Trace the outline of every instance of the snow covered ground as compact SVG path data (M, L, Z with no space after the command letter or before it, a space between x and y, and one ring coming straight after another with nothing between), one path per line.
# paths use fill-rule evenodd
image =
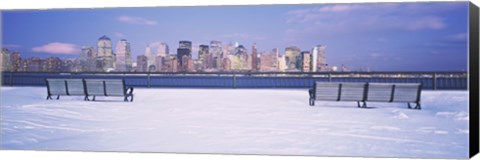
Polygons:
M122 97L98 97L96 102L83 101L83 97L63 97L59 100L46 100L46 87L1 87L1 149L45 150L116 151L149 152L201 153L293 155L338 156L399 157L445 158L468 158L468 91L422 91L422 110L411 110L403 103L369 103L370 109L358 109L355 102L317 102L315 107L308 106L308 92L303 89L136 89L134 102L124 102Z

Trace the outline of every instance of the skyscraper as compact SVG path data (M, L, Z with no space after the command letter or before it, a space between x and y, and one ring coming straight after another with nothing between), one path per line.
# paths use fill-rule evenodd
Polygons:
M12 71L16 72L21 71L23 67L22 65L22 61L21 57L20 52L16 51L14 53L13 51L12 58Z
M140 55L138 56L137 57L137 71L140 72L146 72L148 69L148 60L146 56L144 55Z
M252 47L252 71L257 71L258 69L257 64L258 66L257 55L258 57L257 52L256 43L254 43Z
M222 59L226 57L224 54L222 47L222 42L220 41L216 41L214 40L210 42L210 52L212 59L212 68L213 66L217 69L221 69L222 63L223 65Z
M310 72L310 65L311 55L309 51L302 51L301 53L302 59L301 57L302 61L302 72Z
M81 70L85 72L94 72L96 67L96 56L94 48L90 46L86 46L82 47L81 55L80 56L80 60Z
M145 50L145 55L147 58L147 65L149 69L151 66L155 66L155 57L153 53L152 54L151 49L149 45L148 44Z
M165 43L161 43L158 47L157 52L157 56L166 57L169 55L169 46Z
M285 57L286 62L287 70L300 70L300 66L299 62L301 62L297 60L300 56L300 50L299 48L295 46L293 46L285 48Z
M160 43L157 49L157 55L155 58L155 63L157 71L167 71L166 68L168 66L169 66L170 59L169 56L169 48L167 44L165 43Z
M2 59L1 57L0 61L1 60L2 67L1 65L2 68L2 71L11 71L11 66L10 51L8 49L4 48L3 48L1 52Z
M326 46L322 45L316 45L312 50L311 67L311 71L313 72L320 71L324 71L328 70L327 67L325 55L325 50Z
M180 41L179 44L179 48L177 50L177 60L179 61L180 67L181 69L183 65L183 60L182 62L183 56L189 56L191 57L192 48L192 44L191 41Z
M199 48L199 52L198 56L200 57L198 57L200 64L201 62L201 67L199 68L205 69L210 67L208 63L212 63L211 62L210 58L212 58L211 53L209 53L209 46L207 45L200 45Z
M115 59L112 49L112 44L111 39L104 35L98 39L97 46L98 51L97 54L97 62L101 63L99 64L97 64L97 70L100 71L107 71L114 70L115 68L114 58ZM99 68L100 66L101 68L101 69Z
M124 72L127 71L131 71L132 67L132 61L130 43L125 39L121 39L121 40L117 42L116 49L116 71L120 71Z

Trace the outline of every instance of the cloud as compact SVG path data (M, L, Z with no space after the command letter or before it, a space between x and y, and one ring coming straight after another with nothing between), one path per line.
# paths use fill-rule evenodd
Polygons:
M78 54L80 51L79 47L76 46L76 45L68 43L56 42L52 42L54 43L51 43L36 47L32 48L32 51L35 52L39 52L55 54Z
M438 13L448 12L452 10L447 10L445 6L421 4L406 4L384 3L378 4L352 4L330 5L319 7L314 7L288 11L286 14L286 23L296 25L303 28L298 29L303 30L310 28L310 30L318 31L320 29L326 30L333 32L353 30L358 31L364 31L368 30L372 31L385 30L405 30L409 31L432 30L438 30L446 28L447 26L443 17L440 17ZM432 7L438 7L438 11L434 12L436 8L432 9ZM416 11L420 8L426 11Z
M117 18L118 21L131 24L140 25L146 25L150 26L157 25L157 22L152 20L146 19L141 17L125 16L121 16Z
M455 34L453 35L447 36L447 38L449 41L458 42L467 42L468 38L468 34L466 33L457 33L459 34Z
M318 11L323 12L344 12L358 9L362 9L366 8L362 5L333 5L331 6L327 6L319 8L318 7Z

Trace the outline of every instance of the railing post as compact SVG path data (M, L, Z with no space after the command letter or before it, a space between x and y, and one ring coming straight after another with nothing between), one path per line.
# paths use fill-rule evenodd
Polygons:
M237 74L233 73L233 88L236 89L236 75Z
M330 72L329 71L328 78L328 82L331 82L332 80L332 76Z
M150 76L150 72L148 72L147 75L147 88L150 88L150 80L151 82Z
M13 81L12 83L13 79L13 72L10 72L10 75L9 80L10 86L13 86Z
M436 75L437 77L436 73L433 73L433 90L436 90L437 88L437 83L436 80L437 82Z

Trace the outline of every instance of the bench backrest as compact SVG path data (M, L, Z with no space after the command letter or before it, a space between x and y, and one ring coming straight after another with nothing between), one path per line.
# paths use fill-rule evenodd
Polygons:
M420 101L421 90L421 86L422 87L420 83L415 83L411 84L395 84L395 91L393 99L393 101L398 102L416 102Z
M368 84L367 93L367 101L390 102L417 102L420 100L421 88L421 84L419 83L398 83L394 84L382 83L370 83Z
M338 96L340 92L339 87L340 87L340 83L330 82L316 82L315 85L314 95L316 100L321 100L336 101L338 100Z
M315 99L320 100L341 101L362 101L364 100L364 96L366 83L348 83L328 82L316 82L315 85Z
M365 94L365 88L367 83L343 83L342 82L341 87L340 101L362 101L366 98L364 96Z
M105 86L106 96L124 96L125 94L125 84L124 80L118 79L110 79L103 82L105 82Z
M68 95L85 95L85 90L84 86L83 81L82 79L65 79L67 86L67 91Z
M98 79L84 79L84 81L86 92L88 96L103 96L105 95L104 88L104 83L103 85L104 80Z
M125 94L125 81L122 79L85 79L86 93L90 96L124 96Z
M387 83L368 83L367 92L367 96L366 100L369 101L388 102L390 102L392 97L393 90L392 89L393 84Z
M46 79L47 86L47 90L49 94L54 95L67 95L67 90L65 82L65 79Z

